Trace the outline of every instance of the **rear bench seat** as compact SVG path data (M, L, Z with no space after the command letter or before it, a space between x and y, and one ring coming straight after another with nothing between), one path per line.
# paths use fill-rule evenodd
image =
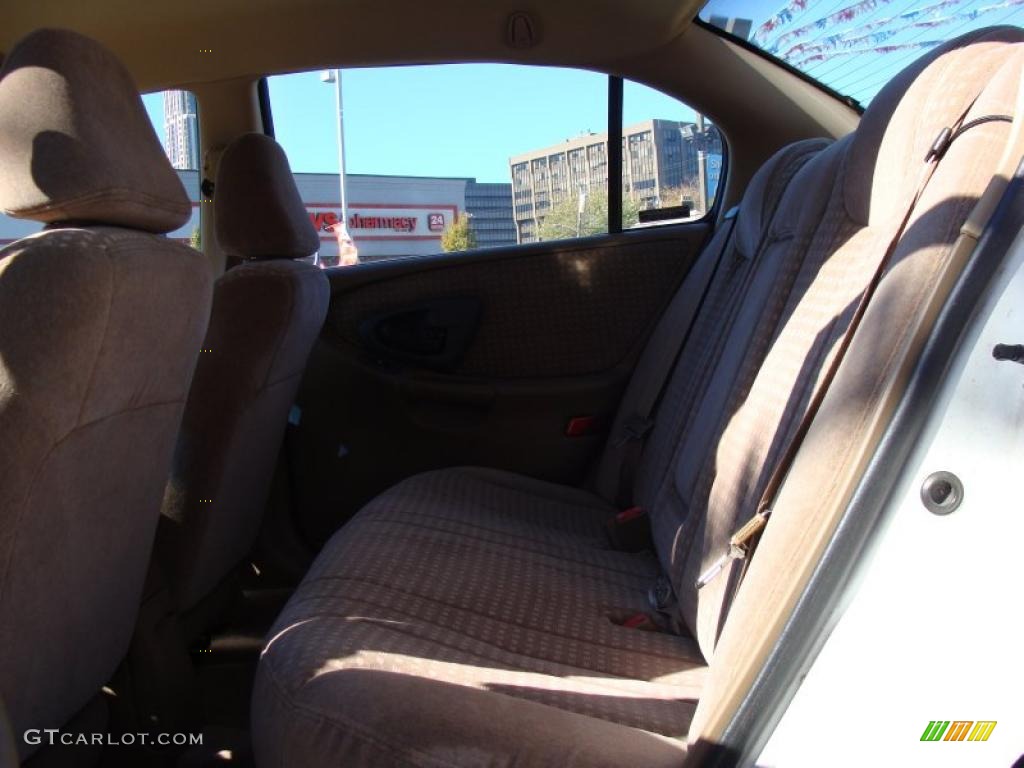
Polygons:
M340 662L314 711L333 711L342 681L344 702L365 713L378 709L371 702L385 684L428 689L398 696L415 708L405 716L383 709L378 727L392 736L377 750L358 739L338 753L355 762L380 763L396 759L386 744L424 736L397 734L400 721L425 732L441 727L414 710L424 701L452 698L452 707L463 708L467 688L450 684L456 680L482 691L514 692L515 698L486 695L463 714L479 716L473 726L459 725L454 731L481 735L480 755L504 738L503 753L514 754L523 728L535 733L550 727L552 743L575 721L583 734L597 717L610 741L594 747L620 761L638 757L627 726L678 737L686 735L707 666L693 639L625 628L616 623L648 609L647 592L661 570L652 552L628 554L610 549L604 525L619 510L594 493L487 469L463 468L419 475L398 485L366 507L324 548L286 613L302 603L300 622L315 616L321 640L293 645L290 630L268 644L302 655L286 663L300 677L280 684L303 687L309 669L322 666L326 656ZM783 150L756 175L742 204L733 238L716 237L704 257L723 256L705 306L678 366L680 371L709 372L720 346L703 342L720 334L755 279L770 285L777 276L780 259L764 258L759 246L785 188L802 165L829 143L815 139ZM678 375L669 388L676 411L683 399L695 406L700 390L693 376ZM300 735L300 741L331 740L329 723L320 735ZM293 745L281 745L296 766L304 763ZM559 707L558 720L529 701ZM677 746L658 743L656 750L674 758ZM284 692L272 683L268 695L277 700ZM356 704L362 680L367 701ZM410 675L405 663L414 662L418 671ZM661 430L651 441L670 438ZM274 705L289 708L284 698Z
M934 50L892 81L867 110L856 133L834 143L805 141L781 151L756 175L741 205L735 233L718 235L702 259L721 253L723 259L672 376L637 473L633 497L651 516L655 552L628 553L609 546L604 525L619 510L610 501L616 482L599 472L594 491L564 487L494 470L462 468L424 474L402 482L373 501L329 541L271 631L258 669L253 706L253 743L260 766L395 765L679 765L687 752L686 737L708 675L714 674L728 573L697 592L695 577L722 552L732 531L749 516L852 316L856 304L910 205L927 151L941 129L984 114L1012 114L1024 53L1024 33L1016 28L993 28L968 35ZM928 184L882 282L898 283L908 274L918 278L883 310L902 324L926 290L995 166L1010 126L990 121L965 132L947 152ZM648 592L661 575L672 583L678 604L671 610L679 631L640 631L621 622L649 608ZM659 340L674 330L662 324L635 375L648 375ZM876 370L862 366L866 403ZM622 406L626 415L639 384L632 385ZM613 446L599 468L614 466Z

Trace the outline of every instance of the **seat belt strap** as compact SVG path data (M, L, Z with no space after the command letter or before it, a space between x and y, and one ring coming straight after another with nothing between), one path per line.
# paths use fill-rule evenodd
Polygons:
M974 102L970 103L952 128L943 128L925 158L925 165L911 201L861 297L837 350L825 374L818 384L797 428L772 472L752 517L730 537L728 549L698 577L694 587L699 590L715 579L734 560L744 561L744 569L730 591L735 594L772 513L772 504L833 381L871 299L910 221L918 203L941 160L954 140L972 127L997 120L1013 122L1009 144L1021 145L1020 123L1024 108L1024 77L1014 116L990 115L965 123L965 119ZM954 254L959 248L972 247L991 215L1009 179L1003 168L1014 165L1013 157L1020 158L1020 152L1013 153L1008 145L993 181L1002 178L1003 182L994 191L992 182L968 217L953 247ZM960 242L969 240L969 246Z
M653 361L651 373L636 397L634 407L610 443L614 451L612 463L608 470L617 481L614 497L619 505L624 507L633 504L633 485L645 441L654 425L654 414L677 362L690 336L694 322L707 296L709 288L731 244L739 207L735 206L724 215L722 228L716 234L718 248L707 249L697 261L685 279L683 287L669 306L661 322L670 329L686 329L684 333L670 333Z

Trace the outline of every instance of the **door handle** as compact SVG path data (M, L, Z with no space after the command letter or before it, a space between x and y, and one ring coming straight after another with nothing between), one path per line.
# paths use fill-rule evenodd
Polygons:
M391 363L403 363L437 371L448 372L454 370L462 360L476 332L481 312L481 301L475 297L451 297L426 301L415 305L372 314L362 319L358 326L359 335L366 349L379 360Z

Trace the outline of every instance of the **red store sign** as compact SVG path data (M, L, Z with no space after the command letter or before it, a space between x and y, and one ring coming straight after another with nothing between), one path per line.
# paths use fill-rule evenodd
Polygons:
M438 240L446 228L458 218L458 206L447 204L430 206L418 204L351 204L349 208L347 230L354 241L381 240ZM306 203L311 222L318 231L322 239L331 239L333 227L339 223L338 208L333 204Z

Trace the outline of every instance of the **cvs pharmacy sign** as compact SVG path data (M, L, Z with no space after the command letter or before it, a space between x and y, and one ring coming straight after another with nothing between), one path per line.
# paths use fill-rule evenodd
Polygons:
M458 219L458 206L450 204L425 205L423 204L350 204L346 226L347 230L354 240L437 240L448 226ZM333 227L339 223L339 210L333 205L307 204L307 211L311 222L324 240L332 237Z

